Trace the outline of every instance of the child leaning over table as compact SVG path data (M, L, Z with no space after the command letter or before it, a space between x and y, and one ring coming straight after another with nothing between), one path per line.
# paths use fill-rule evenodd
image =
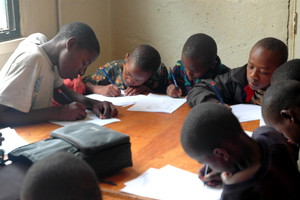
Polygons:
M202 33L191 35L185 43L182 52L181 60L178 61L169 74L168 79L170 84L167 89L167 95L173 97L177 97L186 96L193 86L201 81L201 79L214 78L216 75L223 74L229 71L230 69L221 63L221 61L217 54L217 46L213 38L207 35ZM171 74L171 73L173 73L175 81ZM178 87L176 87L175 82L176 82Z
M63 79L69 78L73 79L84 73L87 67L98 57L100 50L98 41L93 31L88 25L78 22L74 22L65 25L61 28L54 38L47 42L40 45L39 42L42 34L35 34L25 39L17 48L8 60L0 72L0 124L9 126L14 125L37 123L53 120L76 120L85 118L86 114L85 109L89 108L98 116L102 118L108 118L117 115L117 109L110 103L97 101L86 97L77 93L66 87L63 83ZM58 89L68 96L66 105L58 107L51 107L53 95L58 93Z
M300 141L300 88L300 82L293 80L287 80L283 81L274 82L267 90L264 97L262 107L262 112L264 120L266 124L273 127L277 130L283 133L285 137L289 139L298 146L297 149L298 168L300 172L300 153L299 149Z
M300 174L297 169L295 159L291 154L292 150L283 135L270 127L260 127L255 130L251 138L244 132L238 120L231 111L221 104L207 102L198 105L193 108L188 115L182 128L181 135L181 143L185 151L190 157L203 164L209 167L208 174L212 173L211 170L221 173L221 177L223 184L222 200L245 200L284 199L295 200L300 199ZM216 184L212 180L207 178L202 172L199 177L209 186Z
M248 63L242 67L236 68L225 74L216 76L214 79L215 84L225 104L251 103L261 105L262 98L264 92L270 84L270 79L272 74L279 66L287 61L288 55L287 46L281 41L275 38L264 38L256 43L252 48L249 55ZM201 81L199 84L195 85L193 89L188 93L187 100L188 104L192 107L203 102L220 102L211 84L212 80L207 79Z
M94 73L89 75L83 79L88 93L94 93L103 95L108 96L120 96L122 91L119 91L124 89L125 95L135 95L147 92L161 93L165 93L167 85L167 79L168 73L165 66L161 62L161 58L159 53L156 49L149 45L141 45L137 47L131 52L125 55L125 60L116 60L99 67ZM103 70L105 70L109 77L109 78L107 76ZM109 79L113 82L112 84Z

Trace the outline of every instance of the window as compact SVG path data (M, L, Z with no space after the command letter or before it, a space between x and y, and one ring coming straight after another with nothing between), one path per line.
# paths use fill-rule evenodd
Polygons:
M20 31L19 20L20 22L19 15L19 1L17 0L0 0L0 42L16 38L20 36Z

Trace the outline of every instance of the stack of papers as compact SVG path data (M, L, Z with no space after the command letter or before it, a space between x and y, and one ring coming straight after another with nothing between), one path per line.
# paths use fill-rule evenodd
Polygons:
M185 199L194 200L204 199L217 200L221 198L222 189L211 188L211 187L204 185L202 181L198 177L198 175L169 165L168 165L160 169L151 168L147 170L144 174L135 179L125 183L126 186L120 191L124 192L155 199L168 200L181 200Z
M131 111L135 111L154 112L160 112L171 113L173 112L186 102L186 99L184 98L173 98L165 95L161 95L149 94L127 110Z
M29 143L23 139L23 138L19 136L15 130L16 129L11 129L10 127L6 127L8 128L0 129L0 131L5 139L2 143L2 146L0 148L4 150L5 154L7 154L11 151L21 146L26 145Z

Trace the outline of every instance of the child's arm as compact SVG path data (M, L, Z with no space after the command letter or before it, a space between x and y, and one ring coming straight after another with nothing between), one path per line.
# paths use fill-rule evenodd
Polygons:
M63 106L51 107L43 109L32 110L27 113L21 112L12 108L1 105L0 106L0 126L7 126L22 125L29 124L46 122L50 120L55 120L72 121L82 119L86 117L85 106L79 103L75 103L65 105Z
M89 93L96 94L100 94L105 96L116 97L114 96L119 96L121 95L121 91L120 90L117 86L112 84L106 85L93 85L92 83L88 82L86 82L85 85L88 92Z
M84 105L89 109L93 111L99 118L108 118L116 116L118 113L117 109L109 102L103 102L91 99L84 96L68 88L64 85L60 86L62 87L57 88L57 90L61 90L67 97L76 102L82 103Z

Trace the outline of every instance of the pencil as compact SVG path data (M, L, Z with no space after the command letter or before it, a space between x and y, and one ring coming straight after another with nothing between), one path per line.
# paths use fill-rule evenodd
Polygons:
M58 89L58 93L62 95L68 102L68 103L72 103L73 101L63 92L61 91L63 90Z
M202 177L205 177L207 175L208 171L208 165L206 163L205 167L204 176ZM208 182L204 181L204 185L206 185L206 183Z
M170 74L174 83L174 84L176 87L177 89L178 87L178 85L173 73L173 72L170 67Z
M223 105L224 103L224 102L220 95L218 90L216 86L215 87L215 83L213 80L211 83L219 100Z
M108 79L110 82L110 83L114 85L114 83L107 72L106 71L102 66L101 68L105 75Z

